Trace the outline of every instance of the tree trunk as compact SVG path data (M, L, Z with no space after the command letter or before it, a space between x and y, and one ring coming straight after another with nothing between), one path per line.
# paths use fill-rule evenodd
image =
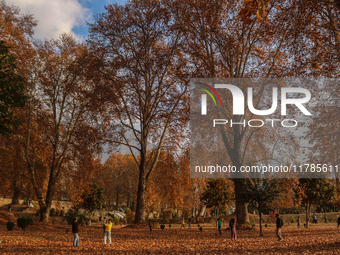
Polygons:
M337 200L337 211L340 211L340 183L339 179L340 180L338 176L336 178L336 184ZM338 175L337 172L336 175Z
M198 213L198 217L200 217L204 216L205 211L206 209L206 205L202 205L200 208L199 212Z
M19 204L20 189L17 184L18 184L17 179L17 177L15 177L13 185L14 192L12 198L12 204Z
M120 190L118 186L116 189L116 200L117 210L119 207L119 192Z
M260 207L257 209L259 210L259 214L260 226L260 236L263 236L262 227L262 211Z
M240 224L244 224L249 223L249 217L248 213L247 204L244 199L242 195L243 185L243 179L234 179L235 187L235 193L236 207L236 211L237 223Z
M40 217L39 222L42 222L47 223L49 221L49 217L50 211L51 208L46 205L44 207L40 208Z
M140 223L145 220L146 216L145 208L146 208L145 204L146 192L146 179L144 175L144 171L140 171L140 175L139 180L137 198L137 205L135 219L135 223Z
M306 228L310 227L309 226L310 212L310 207L308 201L307 204L305 208L306 208Z

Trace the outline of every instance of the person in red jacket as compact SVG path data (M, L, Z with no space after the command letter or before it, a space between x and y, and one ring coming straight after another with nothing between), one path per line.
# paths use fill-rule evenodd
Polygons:
M72 228L72 233L74 234L74 238L73 245L75 247L79 247L79 234L78 236L79 231L78 227L77 218L75 218L73 219Z

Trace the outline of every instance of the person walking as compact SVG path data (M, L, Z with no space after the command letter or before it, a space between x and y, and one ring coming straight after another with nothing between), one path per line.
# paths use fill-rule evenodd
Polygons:
M313 223L317 224L317 217L315 213L313 216Z
M151 219L149 219L149 223L150 233L152 231L152 227L153 225Z
M298 216L297 222L297 226L299 230L300 228L301 220L300 216Z
M199 221L199 217L197 217L196 219L196 223L197 225Z
M340 222L340 214L338 214L337 217L337 228L339 228Z
M191 230L192 229L191 226L191 218L189 218L188 223L188 229Z
M281 229L283 225L283 221L279 216L279 214L276 214L276 232L278 239L278 241L283 241L281 230Z
M103 225L105 226L104 239L104 245L106 245L106 241L108 238L110 246L111 244L111 234L112 224L112 220L110 219L109 218L108 223L105 224L104 222Z
M222 233L221 231L222 227L222 220L220 217L218 220L218 229L220 236Z
M182 217L181 222L181 229L184 228L185 228L185 221L184 217Z
M73 245L75 247L79 247L79 234L78 236L79 230L77 220L77 218L75 218L73 219L72 228L72 233L74 234L74 238Z
M230 233L231 235L231 239L232 241L236 241L237 239L236 225L235 220L236 219L232 218L229 223Z

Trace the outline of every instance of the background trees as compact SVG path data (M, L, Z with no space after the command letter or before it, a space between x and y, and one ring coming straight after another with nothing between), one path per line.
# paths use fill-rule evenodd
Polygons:
M325 181L311 187L304 180L279 183L275 180L256 180L234 179L232 184L223 180L198 180L190 178L188 141L189 79L194 77L223 78L282 77L298 75L303 77L323 75L337 78L339 66L339 8L333 1L222 1L132 0L123 5L107 5L105 13L99 14L90 28L90 37L86 43L80 43L67 34L49 41L34 42L33 31L36 22L31 15L20 15L19 9L0 1L0 37L7 42L0 44L1 86L0 99L10 120L13 116L21 120L21 126L7 137L0 136L1 194L12 196L15 203L19 197L26 196L38 199L41 211L41 221L47 221L52 199L63 197L78 202L85 199L80 196L94 182L105 188L108 209L115 208L122 205L136 209L136 223L145 220L146 213L170 208L185 211L198 207L200 191L205 190L200 200L210 207L214 197L217 204L230 202L235 194L238 223L248 222L247 202L252 202L261 212L264 205L275 207L279 204L288 207L291 200L293 186L307 193L309 189L318 190L327 197L331 197L332 185ZM223 140L222 146L226 156L223 160L237 167L271 159L272 147L268 147L267 139L276 138L275 144L288 135L273 130L255 129L240 126L226 127L220 129ZM336 165L339 161L338 108L339 84L327 84L318 99L329 98L330 105L315 105L319 112L313 118L321 124L309 126L315 149L310 158ZM253 105L257 107L268 107L270 103L260 101L267 96L262 85L255 85ZM247 109L244 117L231 115L231 109L226 109L221 114L235 122L254 117ZM110 156L104 164L101 158L104 144L110 146ZM327 198L320 197L302 202L309 212L310 206ZM24 92L28 99L23 109L6 110L24 103ZM0 133L9 133L12 127L10 122ZM4 95L9 84L11 98ZM283 187L282 196L277 198L278 190ZM196 145L202 147L205 141L199 141ZM321 89L313 87L313 93Z
M110 94L104 95L108 98L109 111L115 115L115 119L110 120L110 127L113 132L113 144L127 146L139 170L136 217L136 224L145 219L145 202L148 183L151 173L155 169L161 150L165 146L172 146L177 142L178 136L185 126L187 114L186 102L187 80L184 75L186 64L181 53L177 50L180 32L172 29L171 24L171 16L168 10L161 1L149 1L131 1L124 5L110 5L106 7L107 12L97 16L95 23L91 25L90 44L94 54L100 59L99 71L109 89ZM114 95L114 100L110 100L110 95Z

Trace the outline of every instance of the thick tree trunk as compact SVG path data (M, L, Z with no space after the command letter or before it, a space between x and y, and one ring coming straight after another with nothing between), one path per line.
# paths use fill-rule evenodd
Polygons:
M140 223L146 219L146 214L145 210L146 206L145 204L146 192L146 179L144 176L144 171L142 172L140 172L140 176L139 180L137 198L137 205L135 219L135 223Z
M201 206L199 211L198 216L201 217L203 216L206 210L206 206L204 205L202 206Z
M15 177L13 185L14 192L12 198L12 204L19 204L20 188L18 186L17 177Z
M249 223L249 217L248 213L247 204L244 199L242 194L243 188L243 179L234 179L235 189L236 210L237 223L240 224L245 224Z

